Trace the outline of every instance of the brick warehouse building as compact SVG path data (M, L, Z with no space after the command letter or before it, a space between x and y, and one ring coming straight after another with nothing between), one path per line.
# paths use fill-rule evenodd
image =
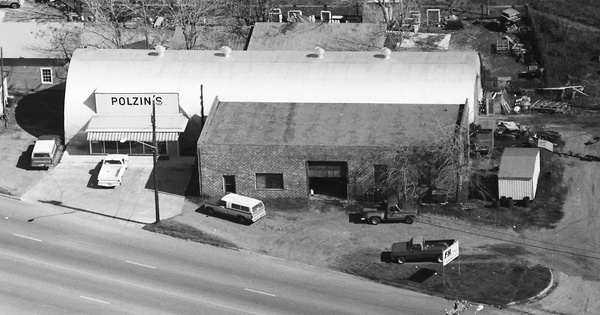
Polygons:
M413 144L430 141L435 138L454 136L457 124L464 127L468 124L467 112L462 104L452 105L346 104L216 102L198 142L198 158L201 193L206 196L220 195L226 192L234 192L257 198L306 198L311 191L343 198L357 198L368 188L375 185L377 168L385 165L384 156L399 144Z

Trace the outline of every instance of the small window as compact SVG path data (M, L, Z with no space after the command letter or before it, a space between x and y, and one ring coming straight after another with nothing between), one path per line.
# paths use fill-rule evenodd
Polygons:
M283 174L269 174L261 173L263 174L258 173L260 174L256 174L256 188L263 189L283 189Z
M41 80L42 84L53 84L53 80L52 69L50 68L41 68Z
M231 208L234 209L240 210L242 206L241 206L237 204L233 204L233 202Z
M246 206L241 206L241 210L248 212L250 212L250 208Z
M226 207L227 205L225 201L221 200L220 200L218 204L220 207Z

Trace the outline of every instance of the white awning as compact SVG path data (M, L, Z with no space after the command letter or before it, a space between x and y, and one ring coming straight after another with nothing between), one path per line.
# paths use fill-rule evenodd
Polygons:
M152 142L152 132L87 132L87 141L118 141L122 140L133 141ZM156 132L156 141L177 141L179 136L179 132Z
M124 139L138 141L152 141L152 130L151 117L148 115L95 115L90 120L86 129L88 141L119 141ZM180 114L176 115L156 115L156 131L157 141L177 141L180 133L185 131L188 122L187 118Z

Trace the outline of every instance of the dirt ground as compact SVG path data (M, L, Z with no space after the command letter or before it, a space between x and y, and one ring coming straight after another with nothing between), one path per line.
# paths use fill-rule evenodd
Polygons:
M336 267L347 262L339 261L350 254L357 259L356 263L373 262L381 263L381 253L389 250L393 242L404 240L418 234L433 238L444 237L459 238L461 246L461 255L491 254L500 259L525 259L533 265L540 264L551 268L558 284L545 298L531 303L511 307L518 312L537 314L600 314L600 301L594 297L600 296L600 239L599 193L595 192L595 186L600 187L600 172L598 162L583 161L575 157L563 156L566 168L565 181L569 189L564 209L565 216L555 229L517 230L478 225L431 215L421 217L412 225L400 223L381 224L377 226L352 222L338 201L319 196L312 197L308 207L298 210L281 210L269 208L267 216L250 226L243 226L222 218L208 216L198 211L197 202L188 201L182 214L174 219L223 238L245 249L323 267ZM560 132L566 144L562 152L577 152L582 156L589 155L600 156L600 142L588 145L583 144L600 135L600 128L589 124L600 119L600 114L583 113L589 117L584 124L570 124L562 117L544 116L548 118L547 127ZM502 119L520 118L515 116Z

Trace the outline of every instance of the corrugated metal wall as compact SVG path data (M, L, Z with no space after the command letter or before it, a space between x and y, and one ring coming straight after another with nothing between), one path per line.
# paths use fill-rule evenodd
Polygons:
M534 200L535 192L533 179L499 179L499 197L511 197L515 200L521 200L526 197L530 197L529 198Z

